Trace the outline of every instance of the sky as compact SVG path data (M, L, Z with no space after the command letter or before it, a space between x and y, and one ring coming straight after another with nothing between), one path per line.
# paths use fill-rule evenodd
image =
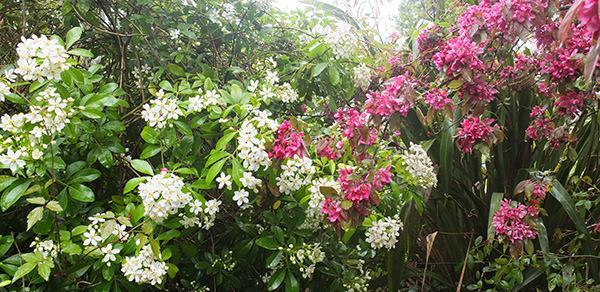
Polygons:
M341 7L342 7L344 3L352 2L357 3L363 3L362 8L369 8L368 2L376 4L379 9L378 21L379 31L384 38L390 35L394 30L395 24L390 18L392 15L397 14L399 4L401 0L320 0L320 1ZM274 0L273 5L284 11L290 11L296 8L302 7L304 5L298 0ZM366 13L370 13L372 9L362 9L362 17ZM353 11L359 10L359 6L353 5Z

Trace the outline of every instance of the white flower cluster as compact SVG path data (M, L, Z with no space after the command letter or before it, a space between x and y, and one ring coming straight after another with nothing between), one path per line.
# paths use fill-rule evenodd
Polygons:
M367 237L365 242L370 243L373 248L387 248L388 250L394 248L397 242L397 238L399 235L399 230L403 228L403 223L397 218L384 217L386 218L373 222L372 226L368 228L367 232L365 234Z
M209 12L209 18L210 18L212 22L220 22L223 24L229 24L236 23L236 13L235 7L233 4L227 3L221 3L223 4L219 4L219 9L214 9Z
M363 267L365 262L361 259L359 259L358 264L358 269L361 275L353 277L351 281L343 284L344 288L347 288L346 292L364 292L368 291L369 283L368 283L372 278L369 270L364 271Z
M96 234L97 229L99 224L104 223L108 219L114 219L114 214L110 211L106 213L98 213L87 218L92 222L88 227L88 231L94 229L93 233L90 236L92 239ZM115 228L110 234L116 235L117 239L122 240L127 240L129 237L129 233L125 231L127 226L116 223ZM103 239L99 239L98 242L99 242ZM85 233L84 236L85 238Z
M0 156L0 162L9 167L13 173L24 166L26 162L20 158L38 160L43 157L43 151L49 146L43 142L43 136L47 135L51 136L55 133L60 132L65 128L66 124L70 123L70 117L76 112L73 108L74 99L70 97L64 99L56 92L56 88L48 86L45 90L41 91L36 98L32 99L29 108L28 114L20 113L13 115L4 114L1 118L0 125L0 129L11 133L11 137L3 141L3 144L7 145L8 153ZM10 148L13 143L18 143L23 146L19 149L14 150Z
M325 214L321 213L322 206L322 202L326 199L324 195L320 192L320 187L330 187L337 191L337 193L341 193L341 185L337 182L330 178L326 178L322 177L314 180L308 190L310 194L310 199L308 202L308 207L306 210L306 218L304 222L298 228L303 229L315 230L320 228L325 217Z
M290 103L295 101L298 100L298 93L293 89L292 88L290 84L286 82L282 85L277 85L275 86L277 90L277 97L283 101L285 103Z
M234 192L233 200L236 201L237 205L242 209L247 209L251 207L251 205L249 205L249 192L243 189Z
M355 87L360 88L364 90L367 90L370 84L371 80L371 75L372 73L369 67L365 66L367 65L361 62L360 66L355 67L354 70L354 79Z
M140 81L140 76L143 80L145 77L148 81L148 83L156 81L156 77L155 73L151 71L151 67L149 65L145 64L140 67L135 67L131 74L133 74L135 83L137 88L142 88L142 84ZM146 86L147 88L147 83Z
M351 24L342 21L338 21L332 29L332 32L328 33L325 37L325 41L332 49L336 59L345 58L350 58L357 48L359 44L359 39L354 28Z
M19 57L14 73L22 75L24 80L36 80L43 83L44 79L50 80L55 79L60 79L60 75L64 70L68 70L70 66L66 61L69 56L64 47L59 43L57 39L49 39L44 35L39 37L33 35L28 39L21 37L22 42L17 45L17 53Z
M196 199L188 204L190 212L194 215L192 217L188 217L188 216L184 214L179 214L182 219L178 222L186 228L190 228L196 226L203 228L207 230L214 225L214 222L216 218L216 214L219 212L219 208L222 202L216 199L209 200L204 203L204 209L203 207L203 203L199 200Z
M301 187L310 183L316 171L315 167L312 164L312 159L308 157L299 158L296 154L293 159L288 159L286 163L281 166L282 172L276 179L279 191L288 195L300 189Z
M182 188L184 185L182 179L173 174L164 172L161 173L152 177L148 177L146 183L141 183L138 187L140 197L142 198L145 211L144 215L149 217L159 223L160 223L170 215L175 214L179 211L180 208L183 208L191 202L192 198L189 194L183 192Z
M242 161L243 167L252 172L257 171L260 166L264 166L265 169L271 165L271 161L266 150L265 144L266 142L264 138L259 138L259 134L258 130L251 121L245 120L242 124L239 133L237 150L239 151L238 156Z
M41 254L43 258L47 259L56 257L58 254L57 247L52 240L40 241L39 237L35 237L34 241L29 246L34 248L34 252Z
M405 150L402 156L401 155L402 163L408 172L412 176L412 180L409 180L408 183L429 188L435 187L437 184L437 178L435 174L432 162L430 158L420 144L413 144L411 141L409 150Z
M152 285L161 284L164 276L166 275L168 268L165 263L155 257L150 246L146 244L140 251L138 256L126 257L122 265L121 270L128 279L130 281L134 281L137 283L149 283Z
M197 95L196 96L189 99L189 104L188 106L189 110L193 110L194 111L199 112L211 106L214 106L218 104L218 100L217 100L220 96L217 92L216 90L209 90L203 96Z
M142 118L147 122L149 122L149 127L156 127L162 129L166 125L179 118L183 113L179 107L176 99L171 99L166 97L164 92L161 88L156 94L157 98L150 101L150 105L145 103L142 108L144 109L141 113Z
M315 270L316 264L321 262L325 259L325 254L318 243L310 244L303 243L303 246L296 251L295 254L290 255L290 262L293 264L297 264L301 267L299 269L302 274L303 278L307 279L311 277Z

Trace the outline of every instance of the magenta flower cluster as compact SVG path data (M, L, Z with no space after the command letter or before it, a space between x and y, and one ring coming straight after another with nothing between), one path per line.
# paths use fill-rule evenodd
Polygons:
M494 119L487 118L482 120L478 117L468 117L462 122L460 127L457 132L458 136L457 141L458 146L461 151L471 153L475 144L478 142L485 141L489 144L493 144L496 142L494 137L494 132L493 128L498 128L497 124L494 127L491 126L494 121Z
M430 92L426 93L423 97L425 103L435 110L442 110L447 107L453 110L457 107L452 104L453 100L447 97L447 91L438 89L433 87Z
M473 72L485 71L484 63L479 59L478 55L483 53L481 46L465 38L450 38L446 44L438 53L433 56L433 60L438 70L445 71L446 75L451 78L454 78L459 76L464 69L469 69Z
M516 207L511 200L506 199L502 200L500 209L494 214L492 224L495 227L497 235L504 235L509 242L514 243L518 240L530 239L534 239L538 232L534 227L530 225L528 221L531 221L539 212L536 206L526 206L520 203L516 202Z
M303 156L302 152L303 140L303 133L299 132L295 127L293 127L289 121L285 120L279 127L277 133L277 137L273 143L272 151L269 154L269 158L276 158L280 159L291 158L295 155Z
M407 115L409 109L413 107L414 99L414 93L413 89L415 86L414 78L408 72L403 75L396 76L391 79L393 82L386 86L379 92L370 92L367 96L367 100L365 103L366 112L372 115L377 115L385 117L389 117L394 112L400 112L403 116Z

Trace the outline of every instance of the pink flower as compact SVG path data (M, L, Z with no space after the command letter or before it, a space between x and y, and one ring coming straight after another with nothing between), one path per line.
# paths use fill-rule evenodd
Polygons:
M407 115L409 109L412 108L414 101L414 89L416 82L408 71L406 74L393 77L393 82L385 87L379 93L371 92L367 94L367 100L364 107L367 112L372 115L378 115L388 117L395 112L400 112L403 116Z
M586 31L592 34L600 30L600 19L598 13L598 0L584 0L582 4L578 10L578 17L581 22L585 27Z
M438 53L433 56L433 60L438 70L445 71L447 76L451 78L454 78L460 75L464 68L470 69L473 72L477 72L484 71L485 69L484 63L476 56L483 53L483 49L479 46L465 38L450 38L444 47Z
M391 166L388 166L388 167L380 169L377 170L374 175L372 181L372 185L375 190L379 190L383 187L382 186L392 181L390 172Z
M485 120L481 120L477 117L470 117L461 122L461 128L458 129L458 135L457 142L458 146L461 151L471 153L473 149L473 147L477 142L484 141L488 142L488 144L495 144L497 139L495 137L493 128L498 128L497 125L493 127L490 125L494 122L494 119L485 118Z
M430 105L434 110L442 110L447 107L453 110L456 108L452 103L452 99L447 98L447 92L443 90L439 90L436 88L432 88L430 92L426 93L423 97L426 104Z
M340 220L340 216L342 209L340 206L334 203L333 202L331 198L327 198L323 203L323 208L321 209L321 213L326 214L327 214L327 219L332 223L339 222Z
M493 84L487 84L478 77L474 77L472 82L464 83L460 90L459 95L461 99L469 98L469 101L474 104L480 101L489 102L495 99L494 94L499 93L494 88Z
M290 157L294 157L297 153L301 158L303 155L302 151L303 143L303 133L299 132L293 127L289 121L285 120L280 126L277 132L277 137L273 143L273 147L271 152L269 152L269 158L274 157L280 159L284 159Z
M556 112L562 116L570 115L574 119L580 113L584 106L584 102L588 96L580 92L578 93L570 91L565 94L560 96L556 101L555 99Z

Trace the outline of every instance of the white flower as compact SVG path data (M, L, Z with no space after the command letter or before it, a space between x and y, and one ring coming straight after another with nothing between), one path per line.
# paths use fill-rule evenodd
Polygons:
M238 206L243 206L247 205L249 201L248 196L249 198L249 194L246 190L242 189L241 190L234 192L234 195L233 200L237 202Z
M20 158L22 154L21 150L17 150L15 153L12 149L8 149L7 154L0 156L0 163L4 164L5 165L9 165L10 170L14 173L19 169L23 167L26 163L22 160L18 158Z
M276 72L273 72L267 69L265 79L268 83L272 85L279 81L279 77L278 77Z
M88 231L83 234L83 235L85 239L83 243L84 246L88 246L90 245L97 246L98 242L102 241L102 238L96 234L96 230L93 228L88 228Z
M180 30L178 29L174 29L169 32L171 39L175 40L179 38L180 32Z
M258 80L250 80L250 85L248 87L248 91L253 92L257 89L259 84Z
M219 206L223 203L222 202L216 199L212 199L212 200L207 201L205 205L206 205L204 212L212 216L216 214L219 210Z
M355 86L364 90L367 90L370 84L371 72L371 70L363 63L361 63L360 66L355 67L354 70L354 78Z
M216 178L216 180L219 184L218 188L221 189L225 186L226 186L228 190L231 190L232 183L230 175L225 175L225 173L221 172L220 175L220 177Z
M196 199L195 201L190 204L190 212L191 212L197 215L203 211L202 206L203 205L201 201Z
M111 262L115 261L116 259L115 255L119 253L120 251L120 249L114 249L112 248L112 244L108 243L105 247L101 248L101 250L105 255L101 262L103 262L107 263L107 267L111 265Z

